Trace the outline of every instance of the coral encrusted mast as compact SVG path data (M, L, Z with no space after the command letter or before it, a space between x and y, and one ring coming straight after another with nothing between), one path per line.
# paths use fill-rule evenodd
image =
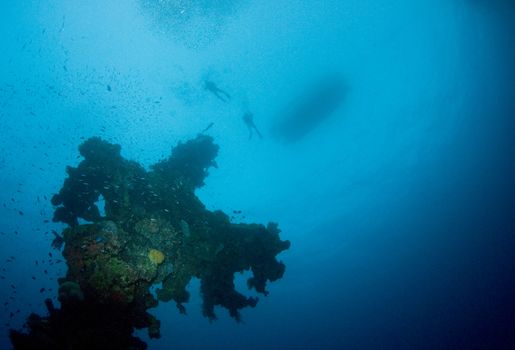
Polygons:
M279 238L279 230L276 224L233 224L222 211L208 211L193 192L203 184L209 167L214 166L218 148L210 136L200 135L194 139L176 146L170 157L157 163L148 171L135 162L124 159L120 154L120 147L96 137L87 140L78 148L84 159L76 168L67 167L68 176L58 194L53 196L52 203L55 207L54 221L69 224L62 234L63 254L68 266L67 275L59 280L59 299L62 308L57 308L47 299L48 316L30 315L27 322L28 332L11 331L11 339L14 349L146 349L147 344L132 335L134 329L148 328L150 337L159 337L160 322L148 312L149 308L156 307L159 301L174 301L183 314L190 295L186 288L192 277L200 278L204 317L215 319L214 307L218 305L226 309L233 318L240 320L239 310L248 306L254 307L258 299L244 296L234 289L234 272L252 271L247 286L266 296L266 283L281 278L285 269L284 264L276 260L276 255L289 248L290 243ZM97 203L102 197L105 203L105 216L101 216ZM157 291L157 300L149 290L152 285L163 284Z

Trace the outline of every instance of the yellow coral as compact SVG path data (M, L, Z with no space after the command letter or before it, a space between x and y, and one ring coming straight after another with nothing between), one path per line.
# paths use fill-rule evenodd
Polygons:
M148 255L149 259L155 264L158 265L162 263L164 261L165 257L164 253L156 249L150 249Z

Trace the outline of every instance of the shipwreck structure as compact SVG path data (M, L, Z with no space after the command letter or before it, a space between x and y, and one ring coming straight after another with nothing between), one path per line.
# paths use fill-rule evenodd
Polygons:
M266 296L266 283L282 278L286 266L275 258L279 253L289 248L291 242L280 240L278 224L234 224L224 212L207 210L195 194L195 189L203 185L209 168L214 166L218 148L210 136L200 135L194 139L180 144L173 148L170 156L147 170L137 163L123 158L120 153L121 147L96 137L87 140L78 148L83 159L77 167L67 167L68 176L59 192L51 198L55 209L53 221L66 223L67 227L52 245L61 250L68 267L66 275L59 279L59 309L47 299L48 316L30 315L27 321L28 332L11 331L11 341L15 349L146 349L146 343L133 336L134 329L147 328L150 337L160 337L160 322L147 311L161 302L174 301L182 314L189 297L187 286L192 278L199 278L203 303L203 316L215 320L214 306L224 307L234 319L239 320L241 308L257 306L257 298L248 297L235 290L233 278L236 272L251 271L252 277L247 280L248 287ZM103 214L97 205L100 199L106 204ZM149 289L155 285L161 286L154 296Z

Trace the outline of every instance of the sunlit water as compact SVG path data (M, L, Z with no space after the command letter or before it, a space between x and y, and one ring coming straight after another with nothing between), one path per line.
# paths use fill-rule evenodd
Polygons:
M78 165L77 148L83 138L96 135L122 145L123 156L150 165L165 156L178 141L190 139L212 123L209 133L221 147L215 168L198 194L209 209L242 210L237 220L248 222L277 221L292 247L280 256L288 268L283 278L269 286L270 296L261 298L257 308L243 310L243 324L237 324L222 310L216 310L221 319L211 324L201 316L198 281L191 283L187 317L179 314L172 302L151 311L162 321L162 339L149 341L149 349L515 349L514 181L515 55L514 7L507 1L456 0L338 1L160 1L154 0L96 1L5 1L1 2L0 113L2 132L0 139L0 266L1 348L9 349L8 328L20 328L30 312L44 313L43 298L56 296L56 278L64 274L64 265L36 266L33 261L47 258L52 237L43 233L62 226L51 223L52 209L48 199L61 187L67 165ZM342 105L304 138L293 144L278 144L269 133L287 105L319 77L334 73L342 75L349 90ZM208 78L230 93L231 101L225 104L201 87ZM241 117L249 109L265 138L250 138ZM245 276L237 276L239 290L252 295L245 287Z

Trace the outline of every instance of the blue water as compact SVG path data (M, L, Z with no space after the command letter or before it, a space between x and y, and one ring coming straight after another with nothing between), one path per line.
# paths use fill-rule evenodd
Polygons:
M148 340L144 330L135 334L148 341L151 349L515 349L515 6L508 1L456 0L387 1L347 0L302 1L289 0L177 1L137 0L115 1L6 1L0 3L0 119L2 130L0 141L0 271L0 349L9 349L8 328L21 328L30 312L45 313L43 299L56 296L57 278L65 273L64 264L34 264L48 258L52 237L43 233L64 228L50 221L53 211L49 198L61 188L67 165L78 165L77 148L84 138L97 135L122 146L122 155L148 166L163 158L178 141L190 139L213 122L208 132L220 146L217 164L197 194L209 209L242 210L242 222L279 222L283 239L291 240L293 246L278 257L287 265L284 278L269 285L270 295L260 298L257 308L242 310L243 325L235 322L220 308L214 324L202 317L198 281L191 282L187 316L180 315L172 302L150 311L162 321L160 340ZM278 142L268 132L286 106L320 77L334 72L344 77L348 91L342 105L303 138L289 145ZM265 138L250 138L241 117L249 109ZM232 95L226 104L201 87L208 78ZM237 289L248 295L244 275L237 276Z

